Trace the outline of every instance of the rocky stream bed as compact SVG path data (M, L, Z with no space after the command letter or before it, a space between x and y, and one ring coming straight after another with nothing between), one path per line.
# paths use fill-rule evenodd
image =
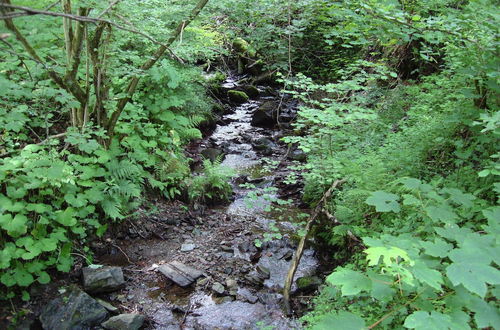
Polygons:
M226 104L213 132L187 149L195 159L200 153L209 159L224 154L223 165L235 169L233 201L227 206L188 210L179 202L155 201L157 212L150 214L145 211L139 219L131 219L106 234L105 239L93 246L96 256L94 263L102 266L83 267L83 262L67 277L42 288L34 289L33 300L24 306L33 312L19 328L71 329L261 329L270 326L276 329L294 329L301 328L295 317L283 314L281 291L296 244L298 225L294 216L305 211L297 209L298 202L281 211L269 213L265 211L269 198L258 197L249 205L246 199L249 193L258 193L270 186L280 186L287 175L286 165L293 161L300 161L304 156L298 151L289 149L278 141L284 134L283 129L293 118L296 105L268 88L239 86L235 79L227 79L222 86L222 94ZM303 278L292 286L292 291L299 295L313 291L321 283L316 276L319 263L315 251L310 248L305 251L295 278ZM264 242L258 249L255 244L269 228L271 222L277 227L282 238ZM231 91L250 91L250 99L235 97ZM264 157L274 162L275 167L272 171L264 166ZM295 307L306 308L297 298ZM246 188L241 187L241 183L252 183Z

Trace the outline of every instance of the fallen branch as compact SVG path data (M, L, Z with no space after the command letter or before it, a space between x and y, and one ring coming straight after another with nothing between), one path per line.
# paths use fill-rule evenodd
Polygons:
M313 223L320 213L323 207L324 202L329 199L334 190L340 185L346 181L344 180L336 180L328 190L324 194L318 203L308 220L305 229L305 234L302 236L296 251L292 259L288 273L285 281L283 294L284 300L284 304L285 312L289 315L291 314L290 299L290 295L291 287L293 280L295 274L304 250L306 240Z

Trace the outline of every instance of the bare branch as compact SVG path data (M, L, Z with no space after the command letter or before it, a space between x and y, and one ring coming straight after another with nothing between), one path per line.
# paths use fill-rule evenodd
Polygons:
M99 19L109 12L115 5L121 1L122 0L116 0L114 1L101 13L97 16L97 19Z

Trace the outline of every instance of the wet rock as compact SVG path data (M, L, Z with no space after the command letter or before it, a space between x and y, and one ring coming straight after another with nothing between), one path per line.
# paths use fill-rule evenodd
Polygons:
M98 268L91 267L87 267L83 268L83 283L85 291L92 293L110 292L115 291L121 288L125 283L122 269L119 267L102 266Z
M221 245L221 250L225 252L231 252L231 254L234 250L233 247L226 245Z
M303 276L305 277L301 277L296 280L297 287L297 291L304 292L313 291L317 289L322 283L322 281L319 277L315 276Z
M119 309L115 307L111 304L101 299L96 298L96 301L107 310L112 313L118 313Z
M180 251L183 252L189 252L195 249L196 247L196 245L192 243L184 243L186 244L182 244L181 247Z
M307 156L306 157L306 153L299 149L293 149L288 155L288 157L289 159L302 162L306 160Z
M249 97L245 92L241 91L233 90L229 90L228 93L229 100L234 103L241 104L247 102L249 99Z
M290 249L285 249L278 255L278 259L282 259L286 261L292 260L291 259L293 255L293 251Z
M105 329L116 330L137 330L141 327L144 322L145 316L138 314L121 314L111 318L102 324Z
M196 285L200 286L204 286L208 283L210 279L206 277L204 278L202 278L197 281Z
M255 271L249 273L244 277L247 282L252 285L258 286L262 286L265 280L256 272Z
M241 301L248 302L253 304L257 302L258 301L258 297L254 295L246 288L238 288L236 298Z
M214 148L208 148L201 151L201 155L206 159L208 159L212 161L213 162L219 159L223 158L223 153L221 150Z
M257 150L261 151L263 155L271 155L273 152L277 147L277 145L271 140L267 138L263 137L252 142L253 147Z
M229 278L227 278L226 281L226 286L231 289L237 288L238 286L238 284L236 280Z
M198 316L188 316L186 323L186 328L203 329L223 329L227 330L232 329L261 329L267 325L275 329L299 329L298 325L286 319L280 310L269 311L263 304L254 304L238 301L234 301L216 305L205 306L194 311Z
M260 264L256 267L257 272L261 278L265 279L269 279L270 277L270 270L266 267Z
M225 288L221 283L217 282L216 282L214 283L213 283L212 287L211 287L214 292L220 295L224 294L225 290Z
M266 128L270 128L274 127L277 123L276 117L278 105L275 101L266 101L253 113L251 123L252 126Z
M247 85L243 87L243 91L250 97L252 98L256 98L258 97L260 93L256 86L251 85Z
M185 287L189 285L204 274L201 271L177 261L173 261L169 263L162 265L158 268L161 273L181 287Z
M73 329L88 329L98 325L106 319L108 315L106 309L86 293L75 287L71 287L67 292L51 301L43 310L40 316L40 320L44 329L56 329L60 330Z

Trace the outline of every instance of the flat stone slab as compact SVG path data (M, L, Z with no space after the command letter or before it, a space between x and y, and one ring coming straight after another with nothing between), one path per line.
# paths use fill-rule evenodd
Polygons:
M197 279L203 275L201 271L177 261L172 261L172 262L162 265L158 268L161 273L181 287L185 287L190 285Z

